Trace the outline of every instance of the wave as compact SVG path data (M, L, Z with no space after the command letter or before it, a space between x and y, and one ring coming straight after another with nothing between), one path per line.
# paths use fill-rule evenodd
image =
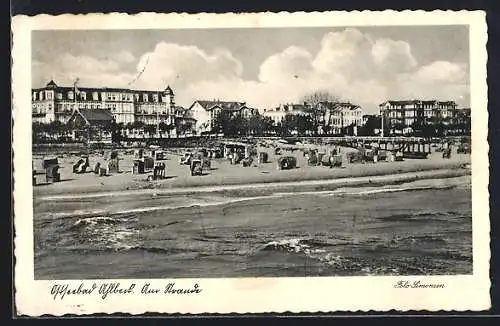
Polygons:
M463 213L450 211L444 212L439 212L426 211L422 212L414 213L398 214L394 214L389 216L377 217L376 219L381 221L390 222L424 222L430 220L440 220L450 222L456 220L462 221L466 217Z
M448 247L448 241L441 235L422 235L396 236L390 239L377 238L358 241L347 239L343 242L335 243L313 238L292 238L270 241L254 249L254 254L262 254L266 252L282 252L303 255L309 259L313 259L331 268L341 271L358 272L364 274L392 274L407 273L410 269L410 265L405 266L405 262L420 262L431 256L437 259L444 260L463 261L467 262L471 261L471 255L464 254L459 252L449 252ZM342 256L344 245L355 246L369 254L362 257L354 256ZM386 250L404 252L405 254L397 257L381 256ZM422 247L429 247L433 249L422 251ZM393 262L384 262L389 259ZM415 263L414 268L419 265Z
M322 247L332 246L327 243L322 241L309 238L292 238L290 239L285 239L281 240L271 241L258 248L257 252L258 251L280 251L300 253L304 253L308 255L315 253L320 253L325 251Z
M82 218L86 219L97 218L109 219L113 216L133 215L139 213L143 213L159 211L163 211L183 209L208 207L225 205L240 202L251 201L281 197L281 195L275 194L270 195L249 197L231 198L226 198L222 200L215 200L211 202L199 202L176 205L163 205L126 209L113 212L106 210L80 210L68 212L48 213L44 215L50 215L53 219L74 218Z
M432 243L436 245L446 245L447 241L439 235L414 235L410 236L396 236L391 239L386 245L393 246L398 246L406 244L419 245L425 243Z
M451 189L455 187L454 185L430 185L426 186L417 186L395 187L392 188L388 187L369 187L371 188L363 187L346 190L345 188L332 190L314 191L286 192L273 193L275 194L273 195L286 196L315 195L320 196L359 196L376 194L398 192L420 191L425 190L440 190Z
M123 220L121 219L104 216L96 216L94 217L90 217L78 219L73 225L73 227L90 226L95 226L99 224L117 224L123 222Z
M424 186L409 186L387 187L364 187L348 189L344 188L332 190L314 191L282 192L277 192L265 195L248 197L238 197L219 199L221 198L212 198L210 202L198 202L175 205L163 205L126 209L118 210L113 212L108 210L82 210L52 213L43 214L49 216L53 219L72 218L95 218L102 217L110 218L114 216L138 214L152 212L196 208L200 208L220 206L241 202L271 199L285 197L310 195L326 197L333 196L361 196L388 193L416 191L429 190L438 190L453 189L456 185L426 185Z

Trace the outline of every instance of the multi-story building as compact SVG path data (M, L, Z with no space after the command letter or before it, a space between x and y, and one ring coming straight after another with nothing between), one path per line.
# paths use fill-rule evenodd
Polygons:
M301 115L305 116L310 114L307 109L307 104L282 104L274 109L263 111L263 116L270 118L273 122L275 126L283 121L287 115Z
M316 109L323 113L322 126L323 133L337 135L346 133L347 129L352 129L352 131L347 133L357 134L357 129L363 125L363 111L360 106L347 102L319 102Z
M201 100L196 100L188 109L191 117L196 120L196 133L199 134L206 132L211 132L215 126L217 117L223 112L227 112L232 116L238 115L244 118L248 118L253 115L258 114L258 110L247 106L245 102L225 101L215 100L211 101Z
M138 121L148 124L156 124L163 122L170 124L174 123L176 115L176 110L173 90L168 86L164 91L151 91L116 88L95 88L58 86L52 79L44 88L32 89L32 117L34 122L49 123L55 121L66 123L75 110L82 109L109 110L115 122L127 124Z
M461 108L456 110L455 109L453 121L454 119L455 128L454 132L455 134L466 135L470 135L471 133L471 109L469 108Z
M420 100L413 100L395 101L389 100L379 105L380 112L382 119L383 131L383 135L407 135L415 132L417 128L426 125L431 125L440 122L447 124L454 123L453 118L458 105L454 101Z

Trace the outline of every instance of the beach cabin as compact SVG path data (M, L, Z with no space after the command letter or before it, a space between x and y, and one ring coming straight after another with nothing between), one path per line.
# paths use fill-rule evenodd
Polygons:
M254 155L257 155L256 149L254 145L250 144L243 143L237 142L227 142L223 144L223 154L226 158L233 153L238 153L244 157L247 158Z
M59 170L60 168L57 157L46 157L44 158L34 158L32 161L32 179L33 185L46 184L60 181L60 175Z
M86 141L88 143L99 143L110 144L112 143L111 126L114 120L110 111L105 109L78 109L73 112L68 120L68 125L74 130L74 138Z

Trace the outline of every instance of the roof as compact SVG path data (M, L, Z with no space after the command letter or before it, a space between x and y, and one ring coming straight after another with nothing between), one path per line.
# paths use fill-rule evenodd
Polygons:
M451 105L455 105L457 104L453 101L448 101L428 100L389 100L381 104L382 105L388 103L391 105L400 105L419 104L428 104L432 105L437 104Z
M101 94L103 92L109 92L132 93L142 93L164 95L175 95L169 85L164 91L146 90L142 90L123 88L96 87L81 87L77 85L77 91L89 93L97 92L99 97L99 101L103 101ZM52 79L45 87L32 89L32 91L38 91L46 89L54 89L58 92L62 93L63 99L69 99L66 93L75 90L74 86L58 86ZM88 98L88 100L92 100L92 98ZM161 96L160 99L161 102Z
M346 108L350 110L355 110L360 109L362 108L358 105L353 104L349 102L329 102L326 101L318 103L324 106L330 110L339 111Z
M222 110L229 111L238 111L243 107L245 106L245 102L223 101L214 101L198 100L193 103L197 103L199 104L206 110L210 110L215 107L219 106Z
M53 87L57 88L58 87L56 83L52 80L50 80L50 82L45 86L48 88L55 88Z
M169 85L168 85L164 92L166 95L174 95L173 91L170 87Z
M80 114L89 122L104 121L112 121L113 117L110 111L105 109L79 109Z

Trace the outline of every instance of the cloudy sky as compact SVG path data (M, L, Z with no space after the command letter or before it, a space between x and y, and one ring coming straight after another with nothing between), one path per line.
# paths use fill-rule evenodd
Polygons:
M368 112L377 112L378 104L388 99L425 99L454 100L461 106L469 106L469 53L468 28L464 26L423 26L415 27L282 28L244 29L79 31L35 31L32 36L32 87L43 87L51 78L60 85L71 85L78 76L81 87L122 87L153 90L164 89L168 83L175 91L177 104L188 107L195 99L213 99L245 101L250 105L262 108L271 108L281 103L298 101L306 93L319 90L328 91L341 99L361 105Z

